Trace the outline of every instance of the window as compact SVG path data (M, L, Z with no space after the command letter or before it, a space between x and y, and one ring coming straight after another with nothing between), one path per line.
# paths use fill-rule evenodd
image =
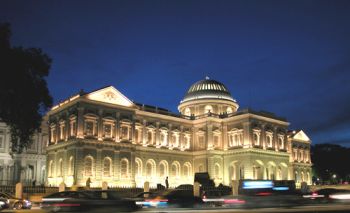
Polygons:
M62 158L60 160L59 158L58 171L57 177L58 176L60 177L63 176L63 162Z
M279 147L280 149L284 149L284 144L282 136L281 138L280 136L278 140L279 142Z
M202 148L206 148L205 147L204 135L199 135L198 138L198 147L202 149Z
M85 176L92 176L93 170L93 158L90 156L89 156L85 158L84 167L85 172Z
M112 138L112 124L104 124L104 137L107 138Z
M191 112L190 108L185 108L184 114L187 116L191 116Z
M88 136L93 136L94 134L94 123L91 121L86 121L85 124L85 134Z
M214 174L215 178L219 178L220 176L220 165L219 164L215 164L214 169Z
M254 133L253 136L254 144L255 146L259 146L259 138L258 133Z
M153 162L149 161L146 163L146 176L149 177L153 177L154 171L154 167Z
M68 175L73 175L74 173L74 159L72 155L69 160L68 169Z
M266 142L268 147L271 148L272 148L272 135L270 134L269 133L266 137Z
M121 177L123 178L127 178L128 176L128 168L129 170L128 160L124 158L124 159L121 160Z
M135 176L140 177L138 176L142 176L142 163L141 159L137 158L135 160Z
M191 148L190 147L191 139L189 135L185 137L185 142L186 140L185 144L186 142L185 147L187 149Z
M167 172L166 169L167 167L165 163L163 162L161 162L159 166L159 176L163 178L163 177L167 176Z
M150 129L147 134L148 143L151 144L153 144L153 133Z
M129 127L127 126L122 126L121 129L121 139L126 140L130 139L129 138Z
M179 164L176 162L172 164L172 170L171 168L172 174L171 172L172 177L178 177L180 172L179 169Z
M74 119L75 120L71 120L70 123L70 136L75 136L76 134L76 120Z
M135 133L134 131L135 137L135 142L138 143L140 142L140 137L139 139L140 133L139 132L140 130L139 129L135 129Z
M185 178L187 178L191 176L191 164L188 162L187 161L184 165L183 170L183 174Z
M214 135L214 145L215 147L219 147L220 145L220 144L219 141L220 143L219 139L219 135Z
M0 135L0 148L4 148L4 136L2 135Z
M49 168L48 175L49 177L53 177L54 165L52 159L49 163Z
M212 114L213 110L213 107L210 105L206 105L204 111L204 113L210 113L211 112Z
M111 159L107 157L105 159L104 157L103 164L103 176L108 177L112 176L111 175Z
M233 112L233 111L231 107L227 107L226 111L228 115L229 114Z
M204 172L204 169L203 165L199 165L198 170L198 172Z

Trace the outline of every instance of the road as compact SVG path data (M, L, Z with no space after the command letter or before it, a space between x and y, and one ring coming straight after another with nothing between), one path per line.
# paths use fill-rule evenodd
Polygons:
M241 209L233 208L235 209L221 208L199 209L192 209L178 208L174 209L168 208L155 208L143 209L140 211L136 211L139 213L162 213L166 212L173 213L188 212L197 213L195 212L204 213L240 213L255 212L259 213L280 212L325 212L350 212L350 204L325 204L321 205L316 205L298 206L290 208L291 207L285 208L270 208L248 209ZM4 210L0 212L4 212L33 213L43 213L46 212L38 208L34 208L30 210ZM98 212L104 212L103 210Z

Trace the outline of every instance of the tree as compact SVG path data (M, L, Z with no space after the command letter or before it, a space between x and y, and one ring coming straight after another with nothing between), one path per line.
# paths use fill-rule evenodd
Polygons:
M337 179L348 180L350 173L350 167L346 165L350 160L350 149L336 144L317 144L311 147L311 155L314 169L318 177L319 177L324 181L332 182L336 178Z
M0 71L1 75L0 80L0 119L10 127L11 137L11 153L20 153L32 143L32 136L35 132L40 130L40 126L42 119L42 115L48 108L52 106L52 98L50 95L45 78L48 76L51 63L51 59L38 48L11 47L10 40L11 34L10 25L7 23L0 23Z

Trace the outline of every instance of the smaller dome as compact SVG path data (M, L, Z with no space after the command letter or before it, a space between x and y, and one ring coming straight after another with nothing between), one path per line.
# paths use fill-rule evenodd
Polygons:
M232 97L230 93L225 85L217 81L209 79L207 76L206 79L197 82L192 85L187 92L181 103L186 102L191 100L204 99L222 99L231 101L236 102Z

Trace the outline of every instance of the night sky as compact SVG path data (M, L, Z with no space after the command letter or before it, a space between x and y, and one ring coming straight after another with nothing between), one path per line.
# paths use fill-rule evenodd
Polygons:
M0 5L0 21L11 22L13 35L12 42L13 46L40 47L54 60L48 80L49 89L56 103L76 93L81 89L91 91L109 85L113 85L131 100L161 107L177 112L177 106L191 84L208 76L225 84L242 109L248 107L272 112L279 116L286 117L291 124L290 129L303 129L310 137L315 144L329 142L350 147L350 1L313 1L307 0L295 1L198 1L167 1L76 1L27 1L1 0Z

